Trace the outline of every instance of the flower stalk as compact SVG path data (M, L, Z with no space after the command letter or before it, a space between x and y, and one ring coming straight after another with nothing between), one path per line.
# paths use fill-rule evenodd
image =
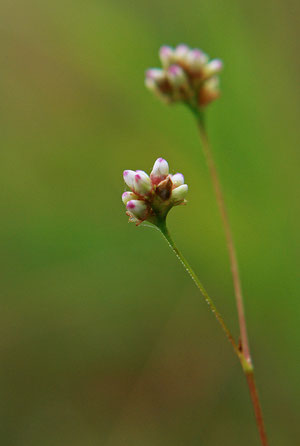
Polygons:
M192 279L214 315L223 330L240 362L246 377L256 418L258 428L263 446L268 446L267 438L265 432L262 413L255 382L252 362L245 354L242 345L237 345L221 314L217 309L213 301L207 292L202 283L188 262L178 249L173 240L166 225L166 218L169 212L172 208L181 204L186 204L185 197L188 191L188 187L184 182L184 177L180 172L173 175L169 174L169 167L167 161L162 158L158 158L155 162L150 177L143 171L139 170L135 171L129 170L125 170L123 174L124 180L130 191L127 191L122 194L122 200L126 207L129 220L137 225L147 221L158 228L181 263ZM231 237L230 228L220 184L207 139L206 133L204 132L206 145L205 146L206 151L215 182L216 191L221 201L222 206L221 208ZM199 113L199 125L202 131L202 117ZM229 239L230 247L234 248L232 237ZM237 268L235 273L239 274ZM237 265L236 257L234 257L236 263Z
M246 360L251 368L252 362L248 338L247 330L244 307L242 291L237 258L231 228L220 181L214 160L206 131L203 117L200 115L198 121L198 126L202 143L203 150L210 173L215 192L217 202L221 216L225 234L229 256L230 262L236 302L240 331L241 348Z
M211 311L214 315L221 326L233 348L241 364L244 374L245 374L254 410L256 421L261 440L262 446L268 446L268 442L264 425L263 415L255 381L253 365L248 359L243 352L237 345L232 335L223 318L217 309L213 301L205 289L198 277L185 258L178 249L173 240L166 225L166 220L164 219L157 225L168 244L194 282L207 303Z
M268 442L265 429L262 410L257 390L254 373L254 369L250 351L245 314L242 290L237 258L231 228L220 181L207 134L202 112L196 112L198 126L202 143L203 150L210 173L215 192L217 202L221 216L225 234L229 256L235 296L240 332L240 336L241 364L246 377L260 437L262 446L268 446Z
M201 294L203 296L211 311L214 315L221 326L239 359L241 360L241 353L238 348L232 335L223 318L217 309L214 303L196 274L185 258L178 249L175 244L170 234L166 224L166 220L164 219L159 223L158 227L172 250L194 282Z

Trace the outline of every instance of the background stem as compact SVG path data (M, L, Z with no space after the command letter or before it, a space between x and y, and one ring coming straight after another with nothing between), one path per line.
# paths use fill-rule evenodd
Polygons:
M250 352L245 315L242 291L236 253L231 229L220 182L205 127L202 113L197 112L197 120L203 147L204 154L207 162L215 191L216 197L222 220L224 228L228 250L233 281L239 323L242 358L242 364L243 370L246 376L250 394L254 410L257 425L260 436L262 446L268 446L268 442L264 425L263 416L255 381L253 365Z
M252 371L246 372L245 373L247 381L252 402L254 410L257 425L262 445L264 446L268 446L268 441L265 429L262 410L259 398L255 381L254 372L252 368Z
M210 172L215 191L216 197L222 220L225 232L226 240L228 249L231 268L233 282L236 300L240 332L240 337L243 354L251 366L251 358L248 338L245 315L242 292L237 259L235 248L226 207L218 174L214 161L208 139L203 120L202 118L199 122L199 129L203 144L203 149Z

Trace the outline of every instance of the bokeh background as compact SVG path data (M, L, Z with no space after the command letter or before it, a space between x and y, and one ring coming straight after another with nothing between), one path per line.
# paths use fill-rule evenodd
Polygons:
M259 445L253 414L244 377L230 347L192 282L157 231L128 224L120 197L124 189L121 172L126 168L150 170L156 157L166 157L173 172L182 171L190 188L188 206L174 209L169 216L169 226L176 241L201 278L237 337L238 330L231 278L222 227L194 121L183 107L165 107L143 87L145 68L159 65L157 53L160 45L184 43L204 49L210 56L223 58L222 98L209 107L207 114L209 132L225 192L239 257L251 343L271 446L299 445L299 294L297 250L299 239L299 3L295 0L234 1L158 0L15 1L2 0L0 22L1 147L0 151L1 261L0 356L0 441L2 446L174 446Z

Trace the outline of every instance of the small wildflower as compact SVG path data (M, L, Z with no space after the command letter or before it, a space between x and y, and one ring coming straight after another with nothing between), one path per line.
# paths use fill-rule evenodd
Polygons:
M145 83L146 87L152 91L165 103L171 103L182 102L197 110L204 107L214 100L219 97L219 80L217 75L222 69L223 65L221 60L215 59L209 61L209 57L205 53L198 49L191 49L187 45L181 44L174 48L167 46L161 46L159 54L162 65L162 69L151 69L146 72L146 78Z
M126 184L130 189L122 194L122 200L126 207L127 213L130 221L134 222L138 225L146 220L156 225L163 221L170 210L174 206L186 203L185 197L188 191L188 187L184 182L184 178L182 174L178 173L174 175L169 175L169 167L167 161L162 158L158 158L155 162L150 177L144 171L138 170L137 171L127 170L123 171L123 177Z

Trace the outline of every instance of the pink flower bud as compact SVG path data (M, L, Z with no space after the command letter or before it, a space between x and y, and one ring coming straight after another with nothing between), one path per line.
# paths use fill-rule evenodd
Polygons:
M155 93L159 93L160 91L159 87L161 83L163 83L166 77L166 73L161 69L150 69L146 71L145 85L147 88Z
M208 56L202 51L198 49L194 49L189 51L188 55L186 56L186 60L188 67L191 72L196 72L201 70L205 65L208 61Z
M139 220L143 220L146 218L148 209L146 203L142 200L131 200L127 203L126 207L130 214L131 214L136 218Z
M205 65L203 69L203 73L205 78L209 78L213 76L222 70L223 66L223 65L222 61L218 59L214 59Z
M160 48L159 55L160 59L163 67L166 68L172 64L174 59L174 50L169 46L163 46Z
M184 44L181 44L176 47L174 55L175 59L176 62L184 64L186 62L186 58L189 52L190 51L188 46Z
M185 184L183 184L174 189L173 189L171 197L173 203L175 204L179 204L184 200L186 195L187 195L188 190L188 186Z
M130 189L134 189L135 179L136 172L135 172L131 170L125 170L123 173L123 177L125 182Z
M132 192L127 191L122 194L122 200L125 205L131 200L139 199L138 198L138 196Z
M184 184L184 176L180 173L176 173L175 175L171 176L171 180L173 184L173 188L178 188L176 187L180 186Z
M162 158L158 158L155 162L151 173L150 176L152 183L157 185L167 177L169 173L169 168L168 164L166 160Z
M187 79L186 75L184 71L180 66L176 65L171 65L168 69L167 73L167 77L170 83L173 87L179 87L187 83Z
M150 178L144 171L138 170L136 172L134 184L134 190L140 195L144 195L149 193L152 189L152 185L150 179Z
M146 79L152 80L156 82L162 81L165 77L164 71L162 69L158 69L154 68L146 71Z

